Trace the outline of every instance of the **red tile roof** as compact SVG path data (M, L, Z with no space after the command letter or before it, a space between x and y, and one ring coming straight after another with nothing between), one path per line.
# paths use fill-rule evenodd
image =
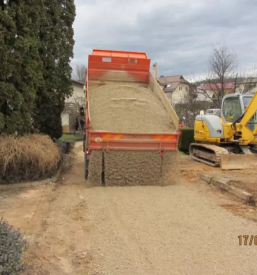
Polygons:
M221 83L213 83L209 84L203 84L202 87L203 90L214 90L221 89L222 86ZM235 89L235 83L224 83L224 89Z

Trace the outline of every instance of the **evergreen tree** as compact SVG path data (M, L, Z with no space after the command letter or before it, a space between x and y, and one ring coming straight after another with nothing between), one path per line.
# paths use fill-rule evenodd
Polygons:
M75 6L73 0L44 0L43 18L42 19L39 37L41 42L40 54L43 65L43 85L38 90L36 99L35 120L35 127L39 128L40 131L48 134L53 138L59 138L62 134L61 114L64 109L65 98L71 94L71 73L70 60L73 56L73 45L74 45L72 24L73 24L75 17Z
M73 54L73 45L74 45L72 25L75 17L75 6L73 0L0 0L0 133L12 134L16 131L23 134L31 132L32 117L35 125L41 132L49 134L52 138L58 138L62 135L61 114L64 108L64 102L66 97L70 95L71 91L71 68L69 64Z
M38 39L39 20L42 8L42 0L35 1L31 0L24 1L20 0L13 0L11 1L2 1L1 25L4 31L4 35L0 39L2 53L1 56L0 96L1 111L3 122L0 126L4 127L4 132L11 134L17 131L20 135L31 132L32 118L36 93L42 77L41 72L41 60L39 56L39 50L40 42Z
M16 30L15 29L15 24L9 11L7 5L4 0L0 0L0 133L10 132L14 132L14 130L16 125L12 125L12 122L16 116L18 123L22 121L17 114L17 110L19 110L20 104L21 99L19 94L16 90L11 80L13 71L15 68L14 64L13 51L13 47Z

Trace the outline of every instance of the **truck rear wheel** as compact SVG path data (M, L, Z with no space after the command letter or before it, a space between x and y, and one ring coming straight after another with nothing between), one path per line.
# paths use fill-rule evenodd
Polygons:
M86 152L86 133L84 133L83 136L83 144L84 160L84 176L87 181L88 178L88 174L89 160L88 156Z
M87 155L86 154L85 152L84 155L84 176L87 181L88 179L88 174L89 160Z

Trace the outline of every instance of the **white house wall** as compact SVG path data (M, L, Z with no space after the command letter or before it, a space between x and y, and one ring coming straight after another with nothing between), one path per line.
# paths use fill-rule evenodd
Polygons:
M68 102L72 102L77 98L83 98L81 97L85 98L85 94L84 89L82 85L79 85L73 84L73 91L72 96L66 99L67 104Z
M241 92L245 91L245 84L241 84L237 86L239 87L236 88L236 92L243 93ZM253 93L257 91L257 84L254 85L256 86L251 89L246 91L248 92L252 92Z
M69 114L67 113L62 113L61 117L62 121L62 125L64 126L68 126L69 124Z
M85 101L85 94L83 85L79 85L79 84L73 82L72 85L73 90L72 95L72 96L66 99L65 102L68 103L76 102L76 100L79 104L81 101L80 99L82 99L82 101ZM69 113L63 112L61 116L62 120L62 122L63 132L70 132L71 128L70 122Z
M205 91L205 92L200 89L198 89L197 92L197 96L196 101L203 101L212 102L213 92L208 90Z
M170 101L173 106L174 106L179 103L185 103L185 102L187 99L188 94L189 90L189 86L184 84L179 84L175 91L171 93L170 98L171 99Z

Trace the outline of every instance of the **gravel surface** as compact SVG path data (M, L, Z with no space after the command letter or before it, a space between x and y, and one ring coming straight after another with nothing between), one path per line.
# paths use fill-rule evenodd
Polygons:
M107 151L93 150L90 156L89 169L89 173L88 180L95 186L99 186L103 185L110 186L123 186L154 185L170 185L179 181L180 175L178 152L174 151L168 151L163 153L163 157L160 156L159 152L155 151ZM103 161L104 162L105 182L102 182Z
M24 259L29 266L24 275L43 275L47 274L60 275L100 275L104 274L117 275L223 275L255 275L257 268L257 246L238 246L238 235L256 235L256 223L237 216L218 206L220 199L210 197L205 189L200 192L195 189L190 189L191 184L181 182L171 186L159 187L155 186L121 187L101 187L87 188L87 184L84 180L83 163L84 158L81 142L79 147L75 146L76 154L73 168L63 175L59 183L30 189L2 192L0 203L0 215L26 235L30 245ZM183 164L190 166L190 161ZM193 168L197 169L197 162Z
M207 274L212 275L220 274L229 275L256 274L257 266L257 246L238 246L238 234L256 234L256 224L234 215L210 202L203 196L182 185L174 185L165 187L121 187L87 189L85 193L87 200L89 221L96 225L91 237L90 244L93 261L89 274L138 275L164 275Z
M175 128L171 118L160 100L150 89L133 83L127 84L117 82L117 83L103 84L95 88L92 87L89 94L90 110L92 125L93 129L120 132L156 133L168 133L173 132Z
M88 178L90 182L97 186L102 186L102 172L103 168L102 166L103 152L100 150L94 150L91 152L89 165L88 170L89 171Z
M159 152L153 151L106 151L105 154L105 182L106 186L118 186L153 185L167 185L175 183L173 179L178 179L180 173L178 167L177 152L164 152L162 159Z

